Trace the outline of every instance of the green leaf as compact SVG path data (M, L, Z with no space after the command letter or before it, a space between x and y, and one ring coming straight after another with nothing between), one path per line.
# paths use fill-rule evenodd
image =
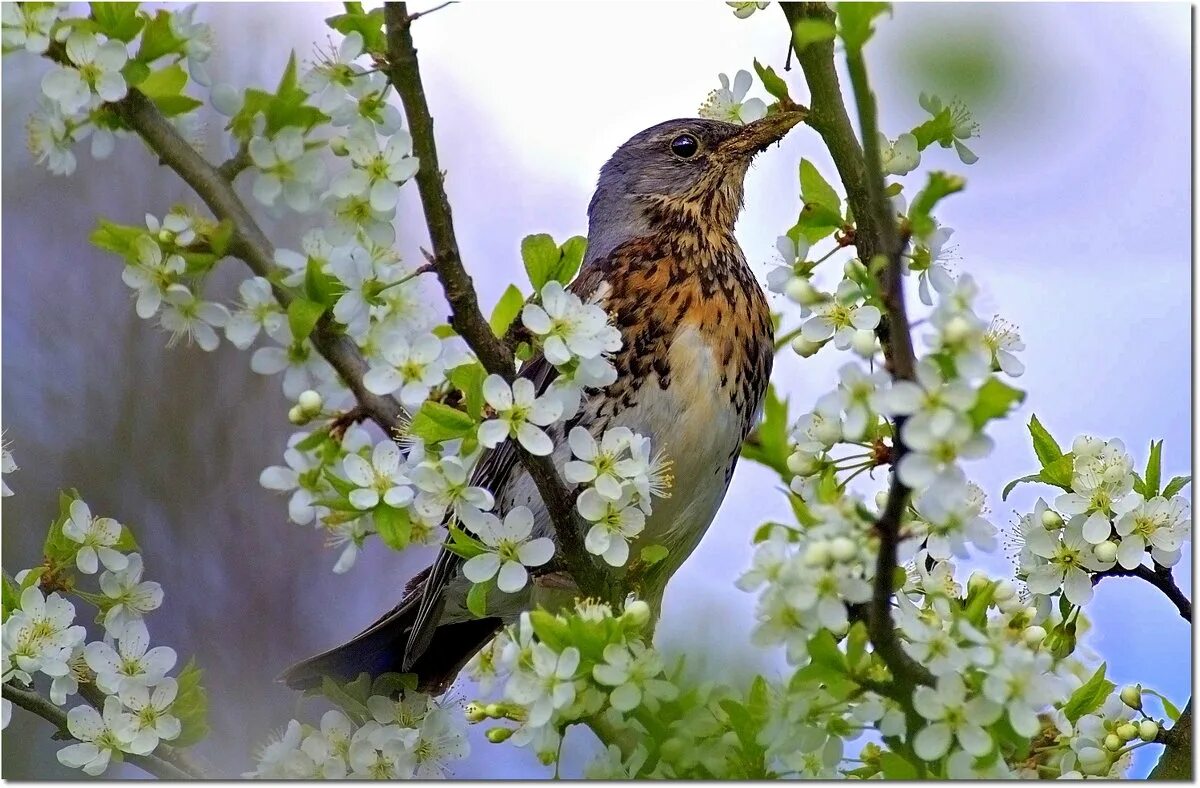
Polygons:
M163 115L167 117L174 117L185 114L201 106L203 102L190 96L182 95L160 97L153 99L155 104Z
M382 541L389 547L398 551L403 550L408 546L411 534L412 525L408 509L404 508L396 508L384 503L376 507L374 511L374 525Z
M2 583L2 594L0 594L0 620L7 620L11 612L19 608L20 602L21 591L15 583L5 573Z
M753 433L753 440L744 441L741 450L741 455L750 460L770 467L782 477L789 480L792 475L787 468L787 458L789 454L788 427L788 405L786 400L781 399L773 385L769 385L765 396L762 419Z
M295 448L302 452L307 452L315 449L331 437L328 426L314 431L296 444Z
M177 677L177 693L171 713L181 721L181 731L179 737L171 742L172 746L187 747L197 743L205 738L209 731L207 719L208 705L207 693L201 684L202 672L193 656Z
M955 123L952 111L949 107L944 107L928 120L914 128L910 132L917 140L918 149L922 151L935 142L945 147L949 147L953 144Z
M473 584L467 595L466 602L467 609L477 618L485 618L487 615L486 605L488 592L493 581L489 581L484 583L477 583Z
M463 403L467 413L473 419L480 419L484 404L483 389L483 383L487 376L487 372L478 361L469 364L461 365L450 370L448 377L451 383L463 393Z
M780 77L776 73L770 66L762 66L757 59L754 59L753 64L755 70L766 91L771 95L777 99L791 101L786 82Z
M840 35L848 50L860 50L873 33L873 20L878 16L890 8L890 4L881 2L838 2L837 7L837 16Z
M547 234L533 234L525 237L521 243L521 254L528 277L536 292L540 291L556 269L561 255L558 247L551 236Z
M80 545L67 537L63 531L63 526L70 517L70 506L79 496L74 489L67 491L60 491L59 498L59 514L49 527L43 546L43 554L48 564L71 565Z
M669 556L669 550L665 546L657 544L651 544L642 548L640 552L640 560L647 565L652 565L660 562Z
M1041 472L1029 475L1011 481L1002 489L1002 501L1006 499L1011 492L1018 484L1036 482L1042 481Z
M1146 499L1156 497L1159 493L1161 481L1162 449L1163 440L1150 442L1149 453L1144 475L1144 486L1145 490L1143 494Z
M121 70L121 73L127 84L134 87L138 87L151 73L150 68L145 64L136 60L128 60Z
M1074 467L1074 453L1067 453L1042 469L1040 476L1041 481L1061 488L1066 491L1070 491Z
M470 415L442 403L429 400L425 402L413 417L408 433L422 439L427 443L435 443L465 437L475 433L476 421Z
M146 23L141 36L140 45L136 55L136 59L147 64L152 63L159 58L169 54L184 54L186 42L175 35L171 27L171 13L165 10L159 9Z
M138 14L138 3L110 2L92 2L90 18L95 22L98 30L109 38L113 38L125 43L132 41L145 24L145 19Z
M345 3L347 13L330 17L325 20L329 27L345 35L357 31L362 35L365 51L380 54L386 52L386 37L383 29L384 19L384 12L382 7L372 9L370 12L365 12L361 3Z
M1177 476L1172 478L1165 487L1162 492L1163 497L1170 498L1179 493L1191 481L1192 477L1190 476Z
M321 303L303 298L296 298L288 305L287 314L290 328L294 339L298 342L309 336L326 310L326 306Z
M364 700L357 699L353 694L328 676L322 678L321 693L331 702L339 707L353 718L360 720L364 720L370 716Z
M809 656L812 662L842 674L848 673L848 667L845 654L839 649L833 635L826 629L821 629L809 640L808 647Z
M848 665L853 670L866 654L865 648L869 638L865 621L856 621L850 628L846 638L846 654Z
M151 99L179 95L187 83L188 76L184 69L179 63L175 63L151 73L138 85L139 90Z
M977 395L976 401L969 414L976 429L982 428L988 421L1006 417L1012 409L1024 399L1025 393L1008 385L995 376L987 379L980 388Z
M1105 678L1106 663L1102 663L1089 680L1079 687L1062 707L1062 711L1070 722L1075 723L1083 716L1090 713L1101 706L1109 696L1116 685Z
M552 278L565 285L573 279L580 268L587 249L587 239L582 236L573 236L565 241L560 248L561 256L556 270Z
M458 527L452 526L449 529L449 541L443 546L449 551L465 559L469 559L487 551L484 544Z
M320 263L316 259L309 258L306 264L304 283L305 298L314 303L320 304L328 308L334 305L344 289L336 278L322 270Z
M815 166L808 159L802 159L799 168L799 173L802 199L806 205L813 205L822 206L836 213L840 221L841 215L841 199L833 188L821 175Z
M130 260L136 259L136 251L133 246L137 238L147 234L145 228L117 224L102 218L98 220L98 225L89 236L89 242L101 249L124 257Z
M793 45L797 53L811 44L832 40L836 35L836 26L831 22L820 19L802 19L792 26Z
M919 238L925 238L933 232L936 226L931 214L937 203L946 196L961 191L965 188L965 178L940 171L930 172L928 184L914 200L909 212L909 221L913 234Z
M917 768L901 755L886 750L880 756L879 760L884 779L889 780L915 780L920 776Z
M418 676L413 673L401 673L389 672L376 677L371 684L368 697L378 695L393 698L415 691L418 685Z
M494 308L489 321L490 326L496 337L503 337L509 327L519 314L525 302L525 298L516 286L510 284L504 292Z
M1166 717L1173 722L1179 719L1180 713L1179 708L1172 703L1166 696L1154 690L1146 688L1142 688L1142 692L1159 698L1163 706Z
M1028 428L1032 438L1033 448L1043 467L1047 466L1062 457L1063 453L1059 445L1034 414L1031 418Z
M208 234L209 244L214 254L218 257L224 257L228 250L235 228L234 223L228 219L222 219L213 231Z

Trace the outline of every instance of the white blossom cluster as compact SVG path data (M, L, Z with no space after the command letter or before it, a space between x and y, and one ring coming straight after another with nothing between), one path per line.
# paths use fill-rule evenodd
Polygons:
M464 734L462 714L422 693L409 691L401 697L389 695L370 695L363 709L352 715L340 709L325 711L317 728L291 719L282 735L259 750L256 768L242 776L260 779L436 779L445 777L450 763L467 757L470 750Z
M76 705L67 712L67 729L76 742L61 748L57 755L59 762L94 776L104 773L111 762L126 754L143 755L153 752L161 741L175 741L184 729L175 706L181 681L168 675L178 662L176 652L168 646L152 646L144 617L161 606L164 592L157 582L143 580L143 563L140 554L122 549L128 542L121 525L110 518L94 517L84 500L73 499L67 516L53 526L54 559L66 565L22 571L14 578L20 595L16 608L5 611L0 658L4 682L31 687L38 673L50 678L49 700L60 707L79 691L81 681L92 684L104 696L99 710L88 704ZM70 563L83 576L98 574L99 593L84 595L100 608L103 638L89 642L86 626L76 623L76 607L59 589L44 593L41 587L47 571L70 571ZM3 724L9 724L11 703L3 701Z
M719 74L720 87L712 91L698 110L699 117L722 121L742 125L755 121L765 116L767 111L767 104L760 98L746 98L754 80L747 70L740 70L736 73L732 85L726 73ZM754 9L755 3L742 3L741 6L749 7L751 13Z

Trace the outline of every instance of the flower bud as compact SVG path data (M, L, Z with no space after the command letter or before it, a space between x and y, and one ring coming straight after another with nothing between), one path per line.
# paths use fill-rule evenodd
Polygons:
M300 426L308 423L309 417L299 405L293 405L288 412L288 419L293 425Z
M851 349L858 355L864 358L869 358L875 354L876 348L876 339L874 331L867 329L858 329L853 334L851 340Z
M630 622L633 626L640 628L649 621L651 614L650 606L643 600L634 600L627 605L620 619Z
M514 729L502 727L495 727L490 729L486 733L486 737L491 743L498 744L504 742L513 735Z
M1120 700L1127 706L1136 710L1141 710L1142 704L1141 689L1139 685L1127 685L1120 691Z
M848 562L857 556L858 552L856 543L848 537L844 536L840 536L833 539L830 545L830 554L835 561L842 562Z
M804 358L810 357L820 350L823 344L809 341L801 335L794 338L791 342L791 348L799 355Z
M302 392L298 397L297 404L305 415L311 418L319 414L323 406L323 400L321 396L317 391L309 389Z
M489 717L483 708L479 703L471 702L464 707L464 716L467 721L473 723L479 722Z
M790 471L798 475L805 476L811 475L818 470L819 464L812 455L802 452L797 451L789 455L787 459L787 466Z
M1083 747L1078 754L1080 770L1085 774L1095 775L1099 775L1108 771L1110 763L1108 754L1096 747Z
M678 761L686 751L686 744L679 737L672 737L664 742L660 751L662 758L668 762Z
M844 276L849 279L855 280L864 278L867 273L867 268L861 261L856 258L851 258L844 263L843 270Z
M1138 726L1131 723L1125 723L1118 726L1115 732L1122 740L1128 742L1139 736L1139 730Z
M1042 627L1038 625L1034 625L1026 628L1022 634L1022 639L1025 644L1031 647L1039 645L1047 636L1047 631Z
M484 708L484 713L491 718L500 718L504 716L504 709L497 703L489 703Z
M1113 752L1120 750L1124 745L1120 737L1111 733L1105 737L1104 742L1105 748Z
M817 540L810 543L804 555L805 564L812 567L817 567L827 565L832 557L831 552L831 546L830 542Z
M1016 595L1016 588L1009 580L1001 580L997 584L993 594L993 599L999 602L1005 602L1013 599Z
M1140 739L1147 742L1154 741L1157 737L1159 733L1159 726L1154 720L1142 720L1138 726L1138 735Z
M975 571L969 576L967 586L969 592L981 590L988 585L989 581L985 574L979 571Z
M785 287L785 295L795 303L805 306L811 306L821 301L821 295L807 278L794 277L789 279Z
M972 331L972 325L966 318L960 315L956 315L949 319L942 330L942 334L946 341L952 344L962 342L970 336Z
M344 156L348 154L348 147L346 137L339 135L331 138L328 143L331 151L335 156Z
M1047 509L1041 514L1041 521L1043 526L1051 530L1060 528L1063 524L1063 519L1058 513L1053 510Z
M1111 541L1104 541L1094 547L1094 554L1095 558L1102 563L1111 563L1116 560L1118 549L1118 545Z
M888 501L888 490L881 490L876 493L874 498L877 509L881 511L885 509Z

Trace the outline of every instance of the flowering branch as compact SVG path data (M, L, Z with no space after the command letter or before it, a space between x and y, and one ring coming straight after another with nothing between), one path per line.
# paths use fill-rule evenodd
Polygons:
M209 776L193 768L185 769L177 751L165 744L159 744L155 752L159 754L143 755L126 754L125 759L152 775L162 779L178 780L205 779ZM24 709L46 720L57 727L59 738L73 738L69 732L66 713L60 708L34 691L20 689L10 682L4 684L2 688L3 698Z
M1167 780L1184 780L1191 781L1193 776L1193 754L1192 741L1193 737L1192 700L1189 700L1173 726L1160 734L1160 740L1165 746L1163 754L1149 776L1150 779Z
M234 226L229 252L243 261L257 274L275 282L274 247L232 187L231 182L238 172L248 166L240 154L219 167L213 166L186 141L148 98L136 89L130 89L125 97L107 105L122 121L138 134L164 165L172 169L193 189L219 220L228 220ZM394 397L374 395L363 386L362 379L368 365L352 339L332 330L326 318L318 323L311 336L314 346L339 374L374 421L389 435L396 435L405 418L404 410ZM273 283L274 296L285 309L292 300L291 293ZM54 45L47 53L50 58L61 63L68 62L62 45Z
M451 210L438 160L432 118L425 96L416 51L411 34L411 25L416 16L408 14L406 2L385 3L388 52L387 75L403 103L413 142L413 151L422 164L415 177L433 249L432 264L451 308L450 324L474 352L488 373L500 375L510 384L516 379L516 370L511 352L493 332L480 310L471 278L464 268L455 235ZM585 550L582 537L583 530L576 516L572 497L564 485L550 457L533 456L517 443L516 448L526 469L534 481L554 524L559 551L579 589L586 595L609 599L614 592L604 572Z
M847 201L858 223L854 237L860 260L870 263L882 255L886 261L880 272L886 316L878 330L888 367L896 380L913 380L915 372L915 359L902 290L902 242L883 193L884 185L878 149L872 145L859 147L842 96L833 58L833 40L796 46L798 60L812 96L806 122L820 134L831 154L846 191ZM897 564L900 523L910 492L894 473L886 505L875 527L880 540L872 601L868 616L868 627L872 644L897 678L923 684L933 684L932 674L909 657L900 644L891 612L893 572ZM861 48L847 48L847 57L859 113L863 140L877 139L875 104L868 84ZM834 12L823 3L780 3L790 26L809 18L833 24ZM903 416L894 418L892 460L894 468L908 448L899 438Z

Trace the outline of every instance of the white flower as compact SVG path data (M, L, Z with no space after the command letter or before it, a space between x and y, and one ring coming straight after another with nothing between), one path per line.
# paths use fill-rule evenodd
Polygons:
M442 359L443 351L443 341L429 332L414 338L411 342L396 334L387 340L380 354L385 364L378 366L372 365L363 378L363 385L373 393L382 396L400 390L399 400L407 409L416 410L428 397L431 389L444 381L446 368Z
M27 146L37 163L44 164L51 173L56 175L69 176L75 171L77 162L72 147L87 134L90 126L74 118L63 114L61 107L43 96L39 108L31 115L27 124ZM4 3L3 8L15 7L17 3Z
M957 674L949 674L938 678L936 689L924 686L916 688L912 697L915 710L931 724L918 732L913 742L915 753L924 760L936 760L950 751L952 740L956 738L963 749L975 756L983 756L992 749L992 741L985 728L997 720L1003 711L1000 705L983 697L967 698L966 686Z
M352 778L386 780L407 779L413 776L415 763L412 747L419 733L413 729L402 729L392 726L385 728L372 721L363 726L353 737L348 753L348 760Z
M94 642L87 644L84 650L85 659L89 667L96 672L96 684L104 693L115 694L137 687L152 687L158 684L175 665L177 658L176 652L168 646L149 647L149 633L143 621L132 621L115 634L117 642L116 648L106 642Z
M280 331L285 320L285 316L274 297L269 280L263 277L253 277L242 282L238 289L242 302L242 307L230 316L225 326L226 338L239 349L248 349L257 337L261 329L265 329L268 334L274 334Z
M283 393L294 401L304 390L317 389L334 374L332 368L314 348L307 338L286 342L291 336L290 325L285 321L278 335L273 337L279 342L282 336L286 347L261 347L255 350L251 358L251 369L258 374L269 375L284 372Z
M6 445L0 445L0 474L7 474L15 472L18 468L13 455ZM9 487L2 477L0 477L0 496L6 497L13 495L13 491Z
M94 93L104 102L115 102L125 97L128 87L121 71L128 59L124 43L116 40L107 40L102 45L94 34L77 29L66 40L66 54L74 67L59 65L45 75L41 84L43 93L61 106L64 114L73 115L88 107Z
M70 517L63 523L63 534L70 539L81 544L76 555L76 563L79 570L85 574L94 574L98 568L97 557L107 569L117 571L124 569L129 563L125 555L112 548L120 539L122 531L121 524L110 518L93 518L89 508L83 500L75 499L69 507Z
M118 698L110 695L104 699L103 716L92 707L86 705L73 708L67 714L68 731L80 742L68 746L58 751L57 758L60 763L70 768L80 768L89 775L98 776L106 770L114 752L124 751L143 755L150 750L135 749L128 731L127 717Z
M732 88L727 74L719 74L721 88L712 91L698 112L700 117L740 124L746 124L761 118L766 115L766 104L761 98L744 99L752 84L752 77L747 70L739 70L735 75Z
M962 141L977 135L979 126L973 119L967 107L961 102L956 101L949 105L953 126L953 144L962 162L969 165L975 163L979 158ZM931 115L935 117L941 113L944 107L940 98L935 95L921 93L919 100L920 105Z
M1033 527L1025 535L1025 545L1032 555L1047 562L1028 569L1026 583L1033 594L1051 595L1061 587L1068 601L1076 605L1083 605L1091 600L1093 593L1092 583L1087 570L1099 571L1107 567L1098 562L1091 548L1077 528L1068 527L1060 531L1050 532L1043 528Z
M257 758L257 767L255 771L243 774L244 777L272 778L276 779L293 775L297 770L297 762L303 759L299 749L302 743L303 731L299 722L293 719L289 723L284 733L277 739L269 743L262 749Z
M543 350L547 361L557 366L565 365L576 357L589 359L620 348L620 331L608 324L606 314L596 305L583 303L581 299L573 293L566 291L561 283L551 280L544 285L541 292L541 304L528 304L522 310L522 321L531 332L543 338Z
M1178 550L1185 540L1189 529L1189 503L1183 496L1176 496L1169 501L1160 495L1147 501L1140 494L1134 493L1121 501L1118 508L1123 512L1115 523L1116 532L1121 536L1117 557L1118 564L1127 569L1132 569L1141 564L1146 550L1150 549L1156 561L1161 564L1171 565L1160 559Z
M129 711L130 731L134 734L132 746L136 750L148 752L153 750L161 740L172 740L178 737L181 731L181 721L171 714L171 707L177 697L178 683L174 678L163 678L154 688L153 693L143 684L124 686L120 693L120 700Z
M554 554L554 542L548 537L531 538L534 522L533 514L527 506L517 506L507 513L503 521L491 513L470 514L471 510L464 510L463 524L484 544L486 551L469 559L463 566L463 575L473 583L483 583L497 576L497 588L507 593L514 593L524 588L528 580L527 567L536 567L547 563Z
M895 142L890 142L884 134L878 133L881 165L884 174L905 175L920 165L921 156L915 136L910 133L905 133L898 136Z
M299 212L305 212L311 209L315 203L315 192L320 186L324 173L323 165L317 151L306 151L304 133L299 127L289 126L279 131L273 139L259 136L253 137L249 143L249 152L254 165L260 171L253 188L254 197L264 206L274 207L281 196L288 206Z
M961 477L939 477L927 488L921 491L914 505L918 513L928 525L927 548L929 556L936 560L947 560L952 554L967 559L966 543L972 543L982 551L991 551L995 545L995 527L981 516L984 497L982 490L975 485L966 483Z
M889 380L888 375L883 371L864 372L860 365L855 363L848 363L839 369L839 390L840 404L844 413L842 431L845 438L852 441L861 440L875 424L884 398L884 390Z
M146 225L152 236L158 243L185 247L190 245L196 240L195 219L183 210L179 209L173 209L166 214L161 222L153 215L148 213L145 217Z
M344 547L332 570L336 574L343 574L349 571L354 565L365 538L372 532L364 518L355 519L326 525L329 533L328 545L333 548Z
M334 179L330 187L333 194L340 198L355 196L366 198L375 211L382 212L393 210L397 205L399 194L399 185L413 177L419 169L419 160L411 155L412 143L410 135L401 129L391 135L385 146L381 150L374 127L368 125L356 127L347 138L346 143L349 156L354 165L352 169Z
M225 307L219 304L205 301L190 291L185 285L171 284L166 289L164 296L167 303L160 321L163 328L172 333L168 346L172 346L185 336L190 344L193 340L201 349L211 352L219 346L219 337L213 327L223 327L228 320L229 314Z
M418 779L440 779L445 777L448 762L464 759L469 755L470 749L460 722L463 718L439 707L433 707L425 716L418 729L418 737L412 749L416 766L414 776Z
M414 494L408 478L403 474L401 466L401 453L399 448L392 440L385 439L376 444L369 462L358 454L348 454L342 462L346 476L357 488L349 493L349 502L359 510L373 509L382 501L391 507L402 508L412 501Z
M618 470L618 465L633 439L633 432L625 427L610 428L604 434L599 445L587 429L576 426L569 432L568 441L576 460L568 461L564 466L564 478L570 483L591 484L602 497L615 501L621 499L624 489L624 474Z
M1035 737L1041 728L1038 713L1063 696L1065 686L1061 679L1053 673L1051 656L1044 652L1033 653L1024 648L1006 645L1002 654L988 670L983 682L983 695L993 701L1003 705L1014 730L1022 736Z
M759 0L752 2L738 2L727 0L726 5L732 8L736 17L743 19L747 18L758 10L762 10L768 7L770 3Z
M4 50L23 48L31 54L44 54L49 47L51 29L64 8L56 3L38 6L13 2L2 4L2 11L2 39Z
M540 427L550 425L559 418L563 409L562 402L556 398L548 396L537 397L532 382L524 378L517 379L511 388L500 375L492 374L484 381L483 390L485 400L496 411L496 418L485 421L479 426L478 437L483 446L493 448L509 437L515 437L526 450L535 455L546 456L554 450L553 442Z
M462 459L456 456L447 456L438 461L424 461L411 471L413 482L420 491L417 495L415 505L418 510L430 519L440 519L447 509L453 507L455 517L460 517L464 508L471 508L478 512L490 510L494 504L493 496L486 488L469 485L469 469Z
M613 707L624 712L630 711L642 704L644 697L648 708L655 709L659 700L669 701L678 696L678 690L673 684L660 678L663 671L663 663L658 654L640 642L634 641L625 645L613 643L608 644L603 651L604 662L593 666L593 678L601 684L613 688L608 700Z
M100 577L99 584L107 599L105 603L108 607L103 624L110 634L115 636L131 622L140 621L143 616L161 606L163 598L163 592L159 583L150 581L142 582L143 564L141 556L136 553L127 555L128 563L126 568L117 572L103 572Z
M1119 476L1119 481L1108 481L1100 468L1095 466L1078 470L1079 461L1072 482L1073 492L1060 495L1055 499L1055 507L1061 514L1070 516L1069 525L1080 530L1085 540L1094 545L1107 540L1112 532L1111 517L1132 488L1132 474ZM1129 505L1136 507L1139 501L1130 501Z
M358 79L365 70L355 62L362 55L364 42L361 33L352 30L342 41L336 51L320 52L320 57L313 67L300 78L300 87L310 94L309 103L327 114L331 114L342 108L345 103L351 101L349 94L357 92L354 87L366 84Z
M873 305L857 303L861 293L858 286L849 280L842 280L834 299L813 306L813 315L802 326L801 335L810 342L818 343L833 338L835 346L840 350L850 349L856 331L877 329L881 316L879 309Z
M532 727L541 727L549 722L555 710L561 709L573 703L576 695L575 674L579 667L580 653L574 646L568 647L559 655L544 643L538 642L533 646L531 670L520 670L512 676L506 688L506 693L511 699L528 707L527 724Z
M983 343L992 351L992 364L993 370L998 369L1011 377L1019 377L1025 372L1025 364L1013 354L1026 348L1015 326L995 315L984 334Z
M889 415L904 415L912 417L905 424L918 424L914 429L931 432L941 432L947 430L961 416L967 413L976 401L977 393L968 383L954 379L946 379L932 359L921 359L916 368L916 381L896 380L880 398L881 411Z
M130 263L122 270L122 281L137 292L136 313L141 319L148 319L157 313L168 290L185 271L186 263L181 256L174 254L164 257L161 247L149 236L139 236L134 243L137 259L136 263Z
M616 501L600 495L596 488L586 488L575 503L580 515L593 524L585 536L585 548L589 553L600 556L611 566L618 567L626 565L629 554L629 542L643 531L645 524L645 514L631 503L631 497L627 490Z
M978 459L990 453L993 443L986 435L975 433L969 420L963 416L957 416L943 429L935 429L929 425L911 420L904 424L901 434L910 449L898 462L896 472L901 482L912 489L922 489L930 485L939 477L952 476L959 472L956 464L959 459Z
M33 585L21 592L19 609L12 612L3 624L3 662L0 666L5 681L12 677L10 670L20 671L22 680L27 680L28 676L39 671L55 678L69 675L68 663L74 648L84 641L87 632L83 626L73 624L75 616L75 606L55 592L44 597L38 587Z
M212 83L207 71L206 62L211 55L212 49L211 43L212 35L211 28L207 24L193 21L197 5L191 4L170 14L170 26L173 34L185 43L184 47L188 72L191 78L199 85L207 86Z

